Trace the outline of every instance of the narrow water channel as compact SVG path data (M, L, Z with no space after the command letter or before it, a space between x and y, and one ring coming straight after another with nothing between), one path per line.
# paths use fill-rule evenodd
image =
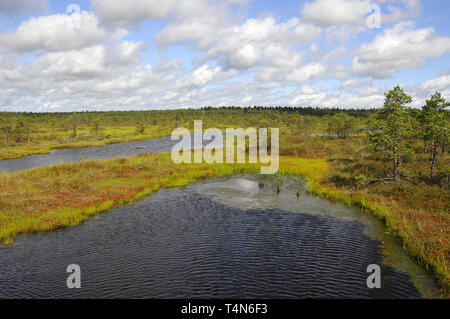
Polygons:
M0 160L0 172L14 172L34 168L62 163L78 161L84 159L107 159L125 156L133 156L143 152L150 152L154 153L165 152L170 152L171 148L178 142L170 140L170 136L140 141L119 143L96 147L79 148L56 149L46 154L35 154L14 159Z
M21 236L10 246L0 246L0 298L82 298L327 298L411 298L436 297L439 293L432 278L406 255L396 239L376 220L353 209L305 194L302 179L293 177L264 177L249 175L237 175L230 177L205 180L182 188L162 189L131 205L119 207L91 219L80 225L55 232ZM73 290L66 288L66 269L69 264L78 264L81 268L82 288ZM368 289L366 268L371 264L381 265L381 289ZM296 194L297 189L302 191L299 199Z
M163 137L139 141L118 143L95 147L79 148L55 149L49 153L43 154L36 154L13 159L0 160L0 172L15 172L29 169L57 164L92 159L108 159L120 157L134 156L144 152L151 153L161 153L170 152L178 142L177 140L171 140L171 137ZM212 141L202 141L202 147L214 147L218 145L223 145L224 141L223 138L219 138L215 141L213 137ZM191 133L191 149L197 148L194 144L194 135L199 133ZM234 135L239 133L231 133Z

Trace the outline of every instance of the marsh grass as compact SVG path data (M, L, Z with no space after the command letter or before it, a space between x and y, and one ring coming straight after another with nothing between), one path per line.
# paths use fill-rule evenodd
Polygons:
M450 260L450 213L448 178L445 186L445 177L431 184L427 179L429 167L428 156L423 153L423 143L418 137L409 142L417 155L402 164L402 180L395 183L374 183L365 185L367 181L389 177L391 173L390 162L371 150L367 135L359 132L356 137L343 139L304 135L308 133L325 133L328 119L324 116L316 119L309 117L309 128L300 126L296 116L280 112L278 121L276 112L266 113L258 110L238 111L177 111L178 125L192 129L193 119L204 119L204 128L215 127L223 130L227 127L261 127L280 127L280 174L295 174L305 178L309 192L323 198L357 207L376 216L385 222L390 231L400 237L407 252L436 274L443 291L448 297L450 277L448 267ZM0 175L0 241L10 243L20 234L52 230L78 224L98 213L103 212L117 205L127 204L162 187L183 186L198 179L249 171L259 172L259 166L244 164L188 164L176 165L171 162L169 154L143 155L134 157L109 160L77 162ZM53 148L65 148L99 146L114 143L139 140L170 135L175 125L175 119L161 113L157 119L148 118L144 134L137 134L134 117L139 114L121 115L112 113L102 122L97 136L92 135L92 125L87 122L80 124L77 137L71 137L64 130L63 122L53 125L50 120L57 115L49 115L48 122L40 121L34 129L31 145L25 142L6 146L0 144L0 159L18 157L31 154L50 152ZM450 167L450 157L448 151L438 159L437 171L444 171ZM368 126L367 120L361 119L360 126Z
M16 173L4 173L0 175L0 240L6 244L11 243L18 235L43 231L50 231L79 224L96 214L107 211L115 206L128 204L160 188L181 187L202 178L230 175L234 173L259 173L259 164L174 164L169 154L143 154L134 157L77 162L33 169ZM324 159L306 159L283 155L280 159L280 174L290 174L302 176L307 182L307 192L329 200L357 207L376 216L385 222L388 228L402 239L405 249L420 262L435 273L445 294L449 292L449 269L448 230L444 228L449 224L448 215L417 210L405 210L396 202L390 202L381 196L371 194L366 190L348 190L338 188L326 183L325 175L330 171L330 163Z
M184 164L178 165L173 163L169 154L142 154L134 157L106 160L86 161L63 164L48 167L38 168L16 173L4 173L0 175L0 239L4 242L11 242L17 235L38 231L54 230L64 226L75 225L95 214L109 209L113 206L127 204L160 188L175 187L183 186L200 178L229 175L238 172L259 172L259 166L255 164ZM323 160L296 159L285 157L282 162L286 172L303 175L310 174L322 175L329 165Z
M78 130L78 135L75 137L69 135L65 135L60 129L52 132L52 128L47 128L42 130L43 134L36 134L33 138L32 143L28 143L24 142L0 147L0 160L7 159L12 159L35 154L43 154L50 153L53 149L74 148L93 147L125 142L141 141L147 139L169 136L171 132L167 126L151 126L145 129L144 133L137 134L135 126L121 126L117 127L106 127L96 136L87 128Z

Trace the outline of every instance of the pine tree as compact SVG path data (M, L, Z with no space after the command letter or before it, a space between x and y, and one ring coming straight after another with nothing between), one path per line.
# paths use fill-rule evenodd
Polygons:
M412 103L412 98L403 91L404 90L397 86L385 94L385 102L383 108L377 112L375 124L375 132L370 135L370 139L376 149L381 151L387 157L393 161L393 178L396 180L400 178L399 174L399 170L403 158L413 154L413 150L407 146L407 140L412 134L412 128L410 116L410 108L408 105Z
M446 109L450 104L442 96L440 92L435 92L422 108L422 110L419 119L422 124L423 133L422 134L424 142L429 144L428 151L430 155L430 172L429 176L431 182L433 178L435 170L436 162L439 153L443 153L449 142L450 131L449 128L449 113Z

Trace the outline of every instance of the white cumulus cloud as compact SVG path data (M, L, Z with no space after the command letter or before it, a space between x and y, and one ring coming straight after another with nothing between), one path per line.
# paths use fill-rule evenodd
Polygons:
M42 50L47 51L63 51L67 50L80 49L102 41L106 35L106 31L100 27L96 16L93 13L84 12L70 15L64 14L59 14L47 16L32 17L21 24L15 31L11 32L0 33L0 45L14 51L24 53Z
M414 29L414 24L411 22L397 24L393 28L385 30L382 34L377 36L373 42L364 44L358 49L356 55L353 59L352 66L353 71L362 75L372 76L378 78L384 78L398 71L408 69L418 69L424 66L430 57L438 57L445 53L450 52L450 38L442 37L438 37L432 27L421 29Z

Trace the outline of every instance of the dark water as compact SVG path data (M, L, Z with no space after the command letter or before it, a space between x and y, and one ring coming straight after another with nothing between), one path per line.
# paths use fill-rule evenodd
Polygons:
M379 241L368 235L368 225L353 219L354 212L347 208L305 195L298 200L288 184L282 186L281 194L277 195L272 191L275 184L265 183L258 184L246 178L197 183L184 188L162 190L143 199L132 205L116 208L106 214L99 215L81 225L50 233L22 236L11 246L0 246L0 298L82 298L287 298L329 297L334 298L420 298L421 294L412 283L410 274L384 265ZM81 268L82 288L75 290L66 288L66 266L77 263ZM366 285L368 264L379 264L382 269L382 289L368 289Z

